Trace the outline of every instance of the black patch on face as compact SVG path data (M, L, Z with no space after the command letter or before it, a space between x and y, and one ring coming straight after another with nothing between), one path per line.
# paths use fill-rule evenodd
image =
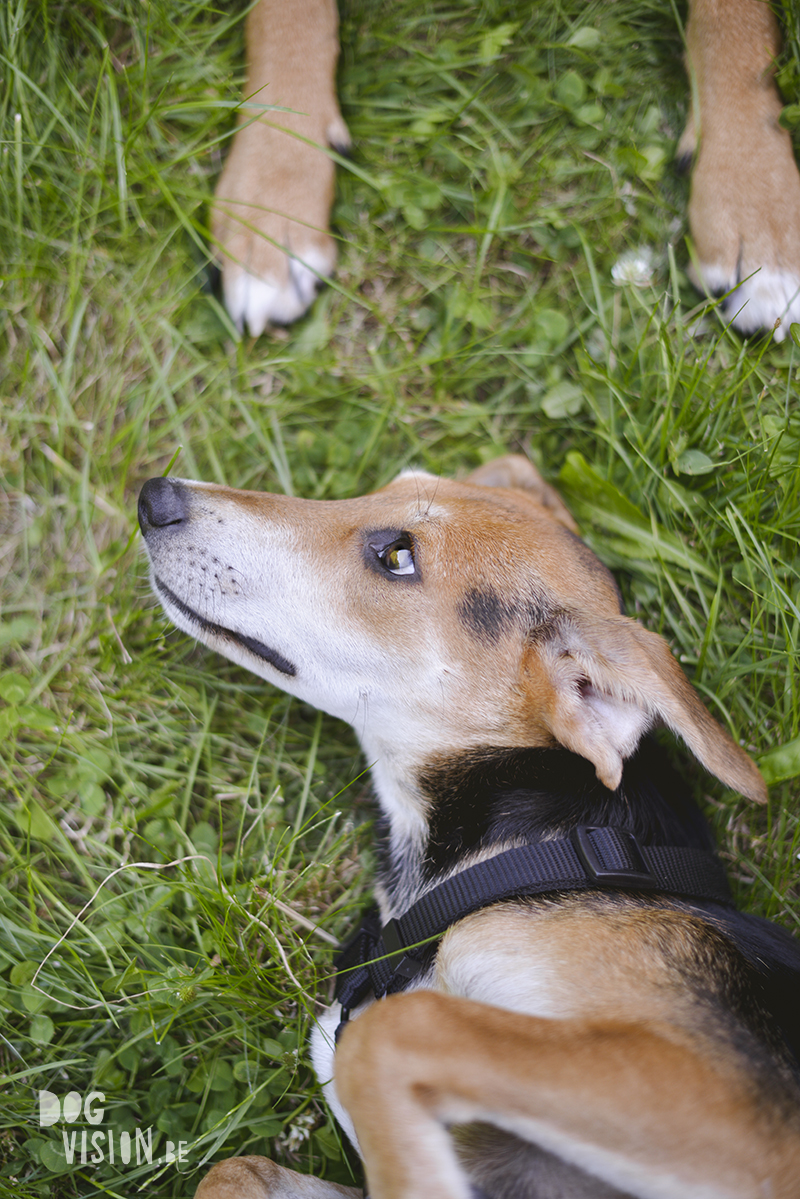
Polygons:
M155 576L154 583L156 591L162 595L194 625L198 626L202 633L212 634L239 645L266 661L281 673L289 677L294 677L297 672L295 665L273 648L258 640L236 632L218 624L204 619L176 596L174 592Z
M475 639L489 645L495 645L503 635L515 627L526 633L549 621L551 608L544 596L534 594L525 600L505 600L490 585L468 591L457 607L457 614L462 624Z
M518 605L503 600L494 589L487 585L481 588L475 588L466 593L457 608L458 617L469 633L477 639L495 645L504 632L517 621L519 613Z

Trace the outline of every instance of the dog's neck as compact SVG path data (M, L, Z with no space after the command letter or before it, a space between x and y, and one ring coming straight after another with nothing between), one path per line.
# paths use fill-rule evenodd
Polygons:
M599 782L592 764L565 749L483 749L439 758L403 774L384 759L373 767L373 777L382 812L378 828L381 863L377 893L385 916L399 914L433 883L475 861L518 844L566 835L579 824L616 825L632 832L644 843L714 848L711 834L687 787L672 769L665 751L648 737L626 763L620 788L611 792Z

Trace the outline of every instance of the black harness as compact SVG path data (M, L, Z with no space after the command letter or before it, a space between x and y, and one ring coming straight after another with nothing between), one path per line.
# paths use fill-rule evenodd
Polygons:
M510 849L455 874L423 894L404 914L381 925L376 908L367 914L354 937L344 946L337 958L335 997L343 1005L337 1039L353 1009L371 994L378 998L403 990L431 959L431 949L449 927L467 915L499 902L553 892L607 889L635 891L658 891L683 898L728 905L732 899L723 867L712 853L697 848L640 844L633 833L619 827L580 825L566 838L534 842Z

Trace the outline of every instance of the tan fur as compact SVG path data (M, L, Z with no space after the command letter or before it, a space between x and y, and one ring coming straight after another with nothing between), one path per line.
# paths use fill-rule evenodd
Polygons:
M425 837L430 802L421 783L425 770L488 747L566 746L592 762L605 786L615 787L642 734L657 722L669 725L714 775L759 802L767 793L754 763L707 712L662 640L620 613L614 580L573 533L574 522L562 502L527 460L511 455L481 468L462 483L409 472L373 495L337 502L316 502L195 483L154 480L145 487L139 509L156 591L175 623L285 689L352 722L361 738L393 841L411 855ZM577 892L571 896L500 904L459 921L444 937L424 989L365 1006L348 1025L335 1056L334 1100L364 1155L371 1199L470 1199L462 1162L491 1193L516 1199L514 1175L497 1189L493 1180L517 1169L522 1187L534 1153L538 1178L552 1175L555 1194L582 1199L793 1199L800 1179L800 1105L796 1085L749 1018L730 1008L743 968L741 954L711 923L667 898ZM258 1157L217 1164L198 1189L198 1199L325 1199L360 1193L298 1176ZM393 576L376 563L375 549L402 532L413 549L413 574ZM411 877L379 895L384 919L403 911L416 892ZM334 1068L330 1054L317 1069L325 1083Z
M488 1120L543 1145L563 1150L566 1141L575 1147L574 1161L590 1160L600 1177L637 1195L732 1199L795 1199L800 1175L800 1127L784 1120L779 1107L752 1093L750 1081L725 1059L702 1055L695 1042L670 1023L647 1019L635 1021L536 1018L428 991L388 998L371 1008L345 1031L337 1055L337 1086L358 1130L362 1151L369 1165L370 1193L378 1199L434 1196L438 1199L468 1199L469 1191L456 1174L455 1153L444 1132L446 1124Z
M285 105L295 113L270 113L254 121L254 110L246 109L217 189L212 232L222 262L225 299L237 323L258 335L269 322L285 323L298 317L313 299L316 276L333 272L336 246L327 231L333 192L333 164L323 151L308 145L346 147L349 139L336 102L335 79L337 17L334 0L259 0L247 20L248 78L245 93L259 103ZM800 180L788 133L777 125L781 104L773 79L773 60L779 49L778 25L766 0L692 0L687 31L687 58L693 107L679 150L680 157L696 156L688 218L700 268L692 274L697 285L715 294L729 291L756 272L760 273L736 293L728 310L743 333L781 321L775 337L783 337L790 322L800 315Z
M555 900L533 899L502 904L473 913L447 932L438 951L435 966L435 988L451 995L489 1000L497 978L510 977L516 979L503 992L504 1008L562 1019L666 1022L683 1030L683 1035L702 1037L705 1014L686 982L687 973L701 974L703 960L720 951L720 938L706 923L672 907L619 896L612 906L601 899L588 903L585 896L570 895ZM536 965L529 977L514 968L521 958ZM485 977L485 996L476 993L475 974Z
M556 490L547 484L529 460L520 455L515 454L496 459L475 470L467 477L466 482L486 487L512 490L530 493L531 498L547 509L556 520L572 532L577 534L578 528L574 519Z
M778 24L769 4L757 0L693 0L687 31L687 61L692 85L693 113L680 147L682 153L696 152L688 217L699 263L695 281L717 293L729 290L755 272L761 272L751 283L750 309L755 308L760 291L771 286L767 275L784 277L790 319L800 319L796 289L800 288L800 179L788 131L778 125L781 101L774 84L774 62L780 48ZM739 323L745 331L765 323L762 315L744 312ZM740 306L735 297L730 312Z
M212 217L212 238L222 257L224 298L238 322L243 322L245 309L239 291L251 278L276 288L275 306L263 312L263 322L256 310L250 309L250 333L260 333L267 320L285 322L302 314L313 296L313 273L331 275L336 262L336 245L327 228L333 196L334 164L321 147L347 148L349 136L339 110L335 88L338 19L335 0L261 0L250 12L247 24L248 67L244 106L236 136L217 187ZM293 285L291 262L313 268L302 277L308 290ZM291 111L258 112L258 105L274 105Z
M246 1156L225 1161L212 1168L197 1188L195 1199L360 1199L361 1190L327 1182L283 1168L266 1158L257 1156Z

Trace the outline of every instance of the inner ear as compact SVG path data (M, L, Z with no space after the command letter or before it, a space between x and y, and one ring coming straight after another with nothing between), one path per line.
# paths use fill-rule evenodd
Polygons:
M530 647L537 663L530 662L528 674L538 688L531 698L538 708L537 718L556 741L591 761L604 785L615 790L621 779L624 761L632 755L645 731L661 723L680 736L705 768L726 785L757 802L765 802L767 793L763 778L751 759L709 714L662 639L625 616L601 617L580 611L563 612L550 623L547 637Z
M561 651L555 638L541 649L541 658L545 666L550 686L550 703L544 720L547 730L557 743L592 762L599 780L610 790L616 790L620 785L624 763L635 751L642 737L653 724L653 717L646 707L622 689L610 689L607 679L600 679L603 673L586 660L585 656Z
M469 475L465 481L470 484L501 489L510 489L523 492L547 510L553 518L574 533L578 533L578 528L572 516L557 491L546 482L531 462L522 455L513 454L498 458L478 468Z

